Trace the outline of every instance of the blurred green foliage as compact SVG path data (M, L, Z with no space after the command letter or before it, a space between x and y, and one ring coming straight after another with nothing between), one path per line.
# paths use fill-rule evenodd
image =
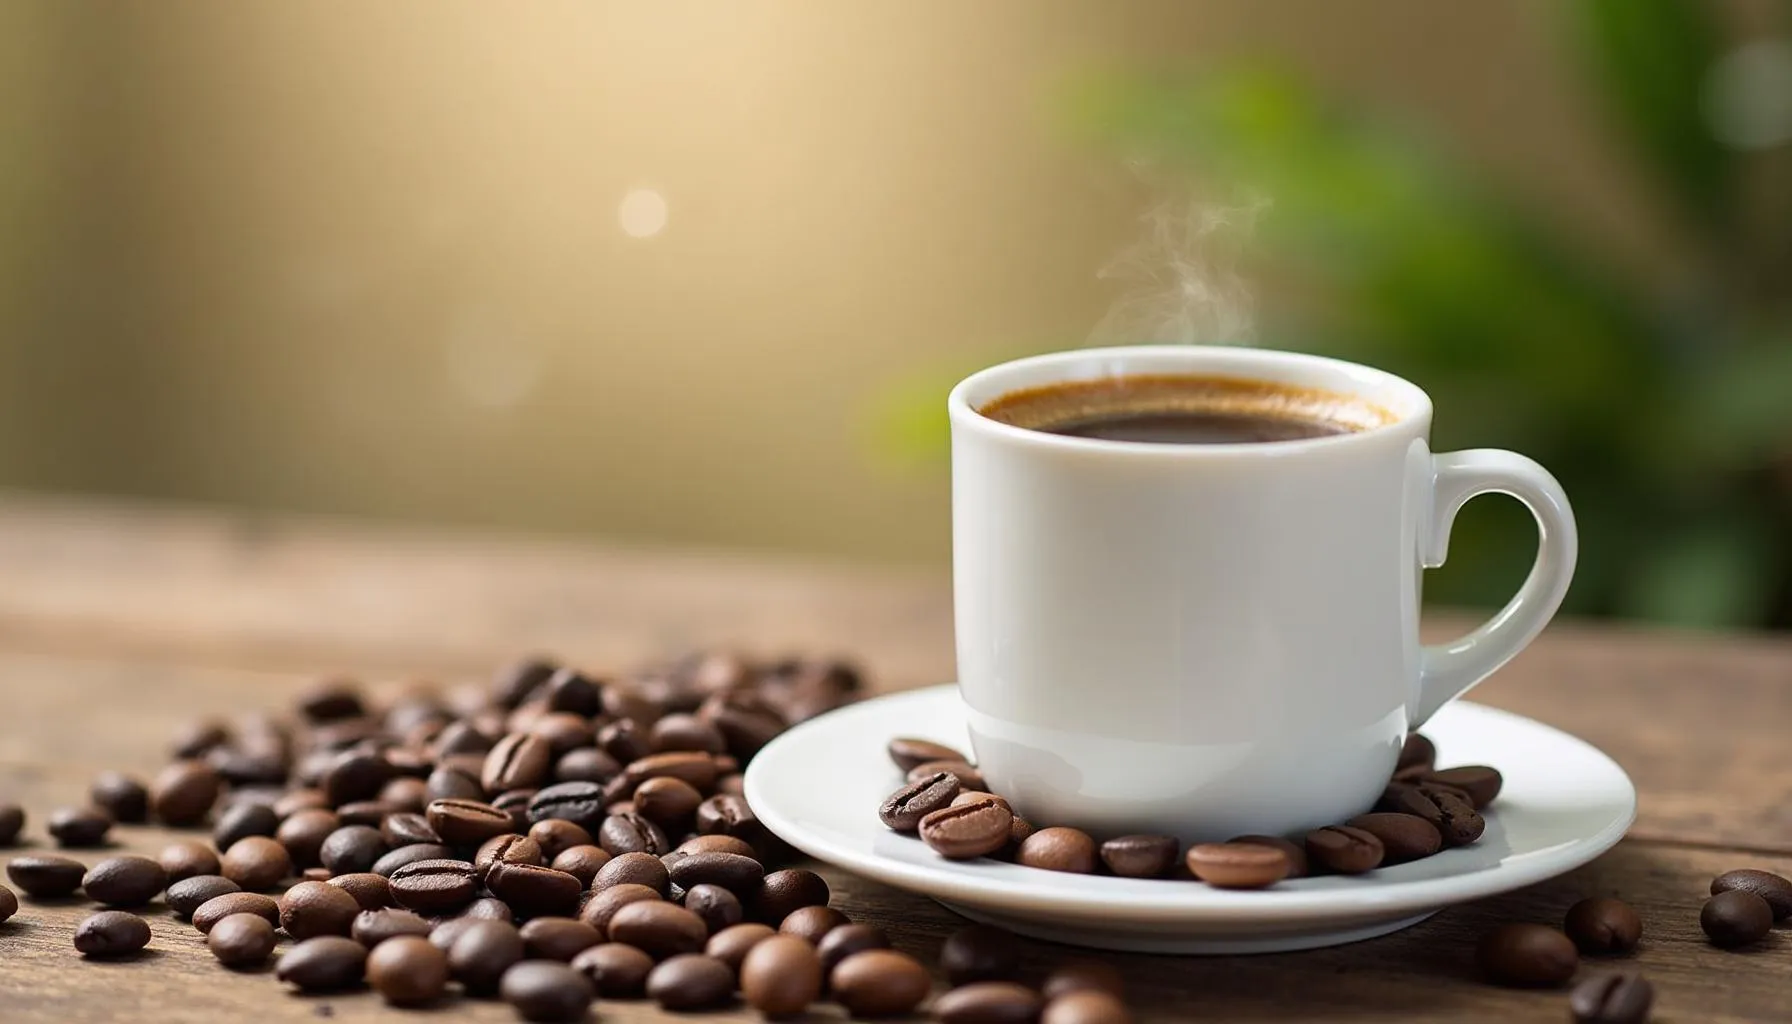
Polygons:
M1752 156L1721 146L1706 126L1699 98L1709 71L1729 44L1705 5L1689 0L1585 0L1561 6L1575 58L1660 192L1662 209L1689 233L1683 288L1627 279L1548 218L1511 200L1384 116L1341 101L1282 69L1255 66L1199 75L1131 75L1109 78L1078 94L1073 124L1097 142L1192 177L1220 196L1243 186L1269 195L1275 208L1258 223L1257 259L1298 301L1263 310L1260 339L1271 347L1320 351L1380 366L1419 382L1437 401L1434 448L1505 446L1533 456L1561 477L1579 514L1583 555L1567 610L1691 625L1792 626L1792 261L1774 239L1792 238L1792 223L1764 226L1746 205L1743 172ZM1535 528L1513 502L1471 504L1454 532L1449 567L1427 578L1428 598L1455 604L1497 605L1507 599L1534 557Z

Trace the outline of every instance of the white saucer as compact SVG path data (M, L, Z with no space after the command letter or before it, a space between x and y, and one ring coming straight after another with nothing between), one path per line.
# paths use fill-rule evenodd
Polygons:
M1581 866L1617 843L1635 816L1636 790L1622 769L1603 753L1571 735L1511 713L1459 701L1441 710L1424 729L1440 750L1440 765L1493 764L1506 780L1480 843L1360 876L1295 879L1262 891L1222 891L1194 882L1061 874L990 860L955 862L940 858L917 839L886 830L875 810L903 781L884 749L896 735L927 738L969 751L957 688L943 686L873 699L819 716L780 735L752 760L745 781L746 796L759 818L782 839L811 856L883 882L927 895L964 916L1037 938L1099 948L1166 953L1225 954L1281 951L1327 946L1379 936L1416 923L1449 905L1521 888Z

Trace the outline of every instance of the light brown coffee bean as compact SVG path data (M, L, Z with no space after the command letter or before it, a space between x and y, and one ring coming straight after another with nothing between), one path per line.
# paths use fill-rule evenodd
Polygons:
M201 934L207 934L219 920L236 913L251 913L262 917L276 927L279 923L279 907L275 899L260 893L236 892L217 896L207 901L194 910L190 921Z
M519 931L525 945L525 955L531 958L571 962L578 953L603 941L603 936L593 925L568 917L538 917L523 924Z
M674 904L658 900L630 902L616 910L608 920L607 937L613 941L623 942L641 949L658 960L684 953L695 953L703 949L708 937L707 927L697 915Z
M228 967L251 967L265 964L277 944L276 928L264 918L256 914L242 913L227 916L217 922L206 935L206 943L209 950L220 963Z
M936 810L923 818L918 827L920 837L930 848L950 859L967 859L989 855L1007 845L1014 816L993 800L989 800Z
M934 999L931 1011L935 1019L942 1024L1033 1024L1039 1017L1045 1001L1038 993L1023 985L1008 981L983 981L957 987Z
M698 954L682 954L668 958L653 968L646 979L646 993L665 1010L684 1013L722 1008L731 1001L735 987L735 973L726 965L710 957Z
M1232 838L1227 842L1271 846L1282 851L1288 861L1290 868L1287 877L1292 878L1306 877L1309 873L1309 863L1307 854L1303 845L1283 837L1257 834L1248 834Z
M389 882L385 877L369 872L359 872L332 876L327 883L342 889L354 897L363 910L377 910L391 905Z
M152 782L150 793L150 805L157 819L165 824L177 827L198 824L209 813L221 790L222 780L217 771L203 761L183 760L172 763L161 771Z
M888 742L887 753L898 769L906 773L923 764L933 761L947 761L968 762L968 758L952 747L923 739L907 737L898 737Z
M1096 991L1078 991L1061 996L1048 1003L1039 1017L1039 1024L1132 1024L1133 1018L1123 1002L1111 993Z
M608 927L615 913L625 906L637 902L663 900L663 895L659 891L644 885L629 883L622 883L596 891L580 910L579 919L591 925L608 938Z
M1287 876L1289 868L1286 856L1276 847L1247 843L1211 843L1192 846L1186 854L1186 865L1196 877L1216 888L1252 889L1266 887L1282 880Z
M1054 1001L1072 992L1087 991L1098 991L1110 994L1117 998L1124 998L1125 990L1124 982L1118 970L1104 961L1082 960L1061 964L1050 973L1041 988L1042 995L1048 1000Z
M1178 841L1174 837L1155 835L1128 835L1104 841L1099 848L1100 859L1112 873L1120 877L1139 878L1160 878L1166 876L1174 866L1180 849Z
M622 943L604 943L589 948L578 954L571 963L573 969L583 975L592 986L598 997L609 999L636 999L644 995L646 980L654 966L654 960L643 951Z
M788 935L775 935L753 945L744 956L739 969L739 985L746 1002L768 1019L782 1019L800 1014L819 998L823 982L821 961L814 947L803 939Z
M1052 871L1089 874L1096 872L1098 860L1096 843L1091 836L1077 829L1065 827L1050 827L1036 831L1021 843L1016 854L1017 862L1028 867Z
M783 919L779 927L780 933L797 936L814 945L819 943L833 929L851 923L845 914L831 907L815 905L797 909Z
M379 944L368 953L365 965L366 979L387 1004L403 1007L424 1006L436 1001L445 993L450 973L447 955L423 937L412 935L399 935Z
M884 1017L910 1013L929 995L932 981L926 968L907 953L887 949L871 949L848 956L834 967L828 980L835 999L853 1016Z
M928 761L908 771L904 779L911 783L943 772L953 774L959 781L962 788L967 790L988 791L989 787L984 777L976 767L962 760Z
M343 889L323 882L307 881L292 886L278 900L280 926L294 939L299 941L321 935L348 935L361 908L355 898Z
M486 792L495 794L514 789L537 788L547 781L553 762L552 745L546 738L530 733L512 732L503 737L490 750L482 763L481 782Z
M239 840L225 851L221 859L221 874L249 891L258 892L273 888L293 873L292 862L284 846L269 837L251 836Z
M754 922L734 925L715 933L707 940L704 953L729 965L731 969L738 971L748 951L760 942L779 933L768 924Z

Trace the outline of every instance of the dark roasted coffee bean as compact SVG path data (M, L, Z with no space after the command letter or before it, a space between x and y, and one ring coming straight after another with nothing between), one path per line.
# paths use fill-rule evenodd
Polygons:
M218 854L208 845L193 841L181 841L166 845L159 852L156 859L167 874L170 883L202 875L218 875L222 867Z
M391 780L382 788L377 798L377 802L393 807L397 813L421 815L430 798L427 792L427 784L423 778L406 775ZM399 751L388 751L388 759L396 755Z
M486 792L497 793L513 789L539 787L547 780L552 764L552 747L548 740L536 735L512 732L501 739L491 749L484 761L481 782Z
M1036 831L1020 844L1014 859L1023 866L1052 871L1088 874L1096 872L1098 864L1097 846L1093 838L1080 830L1066 827L1052 827Z
M328 804L321 791L310 788L299 788L286 791L273 802L273 808L282 821L301 810L321 809L328 810Z
M552 677L559 666L546 659L530 657L520 660L500 670L494 678L491 688L491 698L494 703L506 709L512 709L523 703Z
M679 778L701 791L707 791L713 787L718 772L714 756L706 753L689 751L672 751L642 757L627 764L624 775L636 785L651 778L664 777Z
M217 771L203 761L183 760L169 765L157 775L150 788L150 807L159 821L172 826L196 825L208 814L219 793L222 781Z
M527 731L548 744L550 754L548 774L552 774L553 763L561 756L575 749L594 749L589 746L594 740L594 732L591 722L575 713L551 712L540 716L530 724ZM548 780L544 777L536 786Z
M654 965L652 958L642 951L622 943L607 942L587 949L577 955L571 963L572 968L585 977L599 998L614 999L636 999L644 995L646 979Z
M176 916L188 919L204 903L217 896L241 891L241 886L219 875L196 875L170 884L166 889L165 902Z
M388 846L395 849L409 845L427 844L432 845L442 845L442 839L429 824L427 818L421 813L405 812L388 815L380 826L382 838Z
M1039 1024L1132 1024L1133 1018L1122 1001L1111 993L1096 991L1080 991L1067 994L1047 1003L1039 1018Z
M1044 1006L1044 1000L1037 992L1021 984L1004 981L985 981L962 986L945 993L934 1000L931 1011L934 1019L942 1024L1035 1024Z
M89 789L90 802L120 823L142 823L147 817L149 800L147 787L136 779L115 771L106 771L96 777ZM5 845L11 841L0 828L0 845Z
M703 921L711 935L742 922L745 916L744 906L739 896L727 889L714 884L696 884L685 890L681 905L694 913Z
M343 805L375 799L393 773L390 765L382 755L358 750L349 750L333 759L320 781L320 787L331 804L339 808Z
M213 749L229 743L231 738L229 731L223 723L215 720L203 720L189 723L176 733L171 746L171 754L177 759L190 759L202 757Z
M576 913L583 887L577 878L565 872L535 865L497 862L486 876L487 888L511 907L517 916L527 918L541 916L566 916Z
M273 839L262 836L252 836L240 840L223 852L220 873L249 891L258 892L273 888L293 873L291 860L285 848Z
M428 937L432 944L446 952L451 951L453 945L462 935L476 924L487 919L481 918L477 919L461 916L433 922ZM518 950L520 955L520 937ZM509 924L513 922L499 922Z
M730 755L743 760L749 759L787 727L782 713L767 705L742 699L736 694L718 694L706 700L698 712L699 718L710 723L723 737Z
M951 806L961 789L960 780L948 772L939 772L907 784L885 800L879 810L879 818L886 827L899 832L915 832L922 818L933 812Z
M1626 903L1613 898L1592 898L1575 903L1566 914L1564 932L1584 954L1626 953L1635 949L1641 938L1642 922L1636 911Z
M1132 878L1161 878L1167 875L1175 865L1179 848L1178 841L1174 837L1154 835L1129 835L1108 840L1100 845L1098 853L1102 862L1115 875Z
M351 681L333 679L321 681L299 696L296 705L301 715L309 722L315 724L362 717L367 713L355 684Z
M274 927L264 918L255 914L241 913L228 916L217 922L206 936L207 947L220 963L228 967L254 967L265 963L278 943Z
M1700 923L1712 944L1726 948L1732 948L1750 944L1763 938L1772 926L1773 919L1771 906L1764 899L1755 893L1737 889L1723 892L1711 897L1701 910Z
M495 897L487 896L475 900L459 913L457 917L514 922L516 915L507 903Z
M1443 843L1447 847L1466 845L1479 839L1485 828L1485 821L1462 792L1446 787L1422 785L1404 789L1397 794L1390 810L1417 815L1425 819L1438 829Z
M651 821L637 813L610 814L605 820L597 833L598 845L614 856L632 852L645 852L658 856L671 851L671 845L663 831Z
M1011 979L1019 972L1021 945L1012 933L994 926L977 924L961 928L947 938L940 951L940 966L951 985L956 986L977 982Z
M430 742L430 751L438 761L444 757L460 754L485 755L494 742L466 719L449 722Z
M1408 735L1399 754L1395 770L1421 766L1429 770L1436 762L1436 746L1425 736L1416 732Z
M271 806L255 803L235 803L219 814L213 832L213 841L218 850L226 850L239 840L253 836L273 837L280 823Z
M1050 973L1041 987L1041 993L1047 1000L1054 1001L1074 992L1095 991L1106 993L1118 998L1124 998L1124 982L1117 969L1105 961L1081 960L1061 964Z
M969 790L988 791L989 787L985 779L975 767L962 760L940 760L926 762L910 770L905 777L907 781L912 782L944 772L952 774L959 779L962 788Z
M17 804L0 803L0 848L15 844L25 822L25 813Z
M668 869L661 859L649 853L626 853L613 858L600 868L590 885L592 891L600 891L617 885L628 884L644 885L661 893L667 892L670 884Z
M1374 834L1349 826L1328 826L1308 833L1304 839L1310 863L1319 865L1332 872L1342 874L1360 874L1378 867L1383 859L1385 852L1380 840Z
M323 882L307 881L292 886L278 900L280 925L292 938L299 941L321 935L348 935L355 918L361 911L360 905L350 894L338 887Z
M326 839L342 825L335 811L319 808L297 810L284 819L275 830L274 838L286 848L295 866L302 869L321 865L321 850Z
M921 963L905 953L888 949L873 949L856 953L839 962L829 975L830 989L835 999L853 1016L874 1017L896 1016L912 1012L930 993L931 979L927 970Z
M426 859L404 865L387 876L392 902L421 914L435 916L453 913L470 903L477 894L479 884L472 863L451 859Z
M568 751L559 757L555 765L553 776L555 782L586 781L601 784L619 775L623 769L621 763L602 750L592 747L580 747Z
M363 910L376 910L389 906L391 901L388 881L385 877L369 872L356 872L334 876L328 879L328 883L344 890L354 897Z
M122 911L110 910L93 914L78 925L73 938L74 947L84 956L98 958L120 957L135 954L149 943L151 936L150 926L141 917Z
M518 928L507 922L480 920L465 925L447 951L451 975L475 995L494 993L505 971L524 957L524 946Z
M721 754L727 750L727 740L716 726L687 713L668 714L655 722L650 731L650 743L656 752L683 751L698 751L711 754Z
M482 801L486 794L479 780L466 772L447 766L437 766L426 779L425 794L429 801L446 800L463 800Z
M542 851L534 839L512 833L495 837L484 842L475 854L473 862L477 877L483 882L493 865L500 862L541 865L546 862Z
M526 960L513 965L501 978L500 995L525 1022L566 1022L584 1020L594 994L589 982L579 973L566 964L554 961Z
M778 935L755 944L746 954L739 969L739 987L746 1002L768 1019L781 1019L801 1014L820 997L823 980L821 960L812 944L792 936Z
M664 1009L676 1012L691 1012L721 1008L732 1001L735 985L735 974L728 966L713 958L698 954L685 954L674 956L655 966L646 979L646 993Z
M890 947L889 939L882 929L870 924L852 923L833 928L815 945L822 964L824 982L837 964L852 954L871 949L882 949ZM710 953L715 956L714 942L712 938ZM757 927L752 925L739 927Z
M742 796L730 794L718 794L707 799L699 805L695 818L696 831L702 835L725 835L739 839L757 848L765 844L767 836L763 825Z
M46 829L62 848L89 848L103 845L112 826L112 818L102 810L92 807L64 807L53 810L48 818Z
M590 924L568 917L539 917L522 925L519 931L525 945L525 955L530 958L570 962L579 952L603 942L603 936Z
M975 803L963 804L934 811L921 820L918 830L921 839L937 853L950 859L969 859L995 853L1008 843L1014 816L992 799Z
M1562 933L1543 925L1523 923L1509 923L1497 927L1482 937L1477 948L1477 962L1488 979L1498 984L1522 987L1543 987L1560 985L1572 977L1579 965L1579 957L1572 941Z
M422 917L411 911L394 908L376 910L362 910L352 920L350 934L353 939L370 949L389 939L400 936L415 936L428 938L432 926Z
M1421 782L1447 786L1465 792L1477 811L1489 805L1495 800L1503 785L1503 777L1497 769L1487 766L1464 766L1433 771L1422 778Z
M583 780L557 783L539 790L528 804L527 815L531 823L552 819L562 819L578 825L593 834L600 829L606 817L603 785Z
M906 773L923 764L934 761L951 761L968 762L968 758L952 747L919 738L900 737L890 740L886 748L889 756L899 770Z
M630 718L622 718L599 729L595 737L596 746L621 764L626 765L652 753L651 741L647 731Z
M12 883L29 896L39 899L51 899L69 896L79 889L87 869L79 862L65 857L44 855L27 855L13 858L7 865L7 874Z
M346 937L328 934L299 942L285 952L276 963L275 972L277 978L307 992L338 991L358 986L363 982L367 952L366 948Z
M370 949L365 964L366 979L387 1004L403 1007L423 1006L438 1000L445 992L449 974L447 956L421 936L399 935Z
M557 870L564 871L575 876L583 886L590 888L598 873L611 859L610 855L599 847L594 845L582 845L568 848L555 857L549 866Z
M669 902L641 900L619 907L610 918L606 929L609 940L627 943L643 950L657 960L683 953L693 953L702 950L708 937L708 931L702 919L692 912Z
M764 869L758 860L730 853L697 853L668 859L672 884L687 888L706 883L722 887L740 896L752 897L757 895L764 879Z
M534 789L517 789L503 792L494 797L491 801L493 807L509 815L510 819L510 827L505 831L525 833L531 825L528 815L528 806L538 791Z
M1289 863L1288 878L1298 878L1307 876L1309 872L1308 857L1304 846L1284 837L1254 834L1237 836L1227 842L1271 846L1283 852Z
M383 838L377 829L367 825L345 825L329 834L321 845L319 854L322 865L334 874L344 874L369 872L376 861L388 851Z
M651 821L670 834L678 834L689 831L698 808L703 802L704 796L684 780L668 777L648 779L636 789L633 799L637 813Z
M97 863L87 871L81 885L90 899L110 907L137 907L148 903L167 886L167 873L158 862L146 857L127 855L108 858Z
M567 666L558 670L546 683L544 689L546 709L551 712L567 712L591 719L604 710L600 683Z
M428 823L447 845L470 847L475 846L495 836L514 831L512 818L509 812L479 801L451 799L437 799L428 804L425 812Z
M778 934L772 926L758 922L734 925L713 933L707 941L704 950L705 955L721 960L737 973L748 951L759 942Z
M631 883L623 883L595 892L580 910L579 919L591 925L607 937L609 924L614 915L623 907L636 902L663 900L663 894L648 886Z
M1649 1020L1654 998L1654 986L1640 975L1633 972L1624 972L1589 979L1574 988L1569 997L1570 1009L1575 1024L1645 1024Z
M808 869L792 868L772 872L766 875L755 898L749 902L749 909L757 919L774 924L780 923L792 913L805 906L826 906L831 896L827 882L818 874Z
M392 850L382 856L371 866L372 873L390 878L396 871L405 866L423 861L444 860L456 860L454 850L446 846L437 844L413 844Z
M1389 864L1403 863L1429 856L1438 852L1443 845L1438 829L1425 819L1415 815L1385 812L1375 812L1356 817L1347 822L1350 826L1372 834L1381 841L1385 852L1384 863Z
M377 800L368 800L342 804L334 809L343 825L364 825L378 829L388 815L395 812L394 808Z
M1711 896L1727 891L1737 890L1754 893L1768 902L1776 922L1792 916L1792 882L1780 875L1762 870L1752 869L1738 869L1724 873L1713 880L1710 887Z
M569 821L558 819L548 819L531 824L527 834L529 839L535 843L539 850L544 863L550 862L567 849L577 846L593 845L596 841L587 830Z
M759 859L759 855L751 844L737 837L721 834L713 835L694 835L686 838L675 850L672 856L680 856L708 852L731 853Z
M814 944L819 944L827 933L851 922L844 913L834 908L818 905L799 908L785 917L779 926L780 933L794 935Z
M191 922L200 933L205 934L220 920L233 914L250 913L262 917L277 927L279 920L279 906L274 898L260 893L236 892L218 895L198 906L191 914Z

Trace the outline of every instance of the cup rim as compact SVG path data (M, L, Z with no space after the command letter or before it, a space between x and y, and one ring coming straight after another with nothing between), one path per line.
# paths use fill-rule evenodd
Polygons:
M1333 357L1273 349L1196 345L1144 345L1063 350L1005 361L974 372L953 387L946 402L952 426L981 430L1011 440L1073 451L1120 453L1172 458L1194 458L1242 455L1292 455L1362 442L1430 421L1433 405L1429 395L1417 385L1391 372ZM1251 377L1254 366L1263 374L1277 368L1319 369L1353 385L1328 389L1359 396L1364 390L1400 395L1402 409L1377 402L1393 415L1387 422L1361 430L1317 437L1271 442L1234 442L1203 444L1168 444L1063 435L1004 423L981 413L971 399L973 393L994 389L977 403L982 404L1021 388L1056 382L1050 378L1002 386L999 381L1055 368L1069 370L1106 362L1117 364L1135 360L1188 362L1190 371ZM1057 382L1091 379L1101 374L1066 372ZM1128 372L1165 372L1160 364L1147 371L1109 370L1110 375Z

